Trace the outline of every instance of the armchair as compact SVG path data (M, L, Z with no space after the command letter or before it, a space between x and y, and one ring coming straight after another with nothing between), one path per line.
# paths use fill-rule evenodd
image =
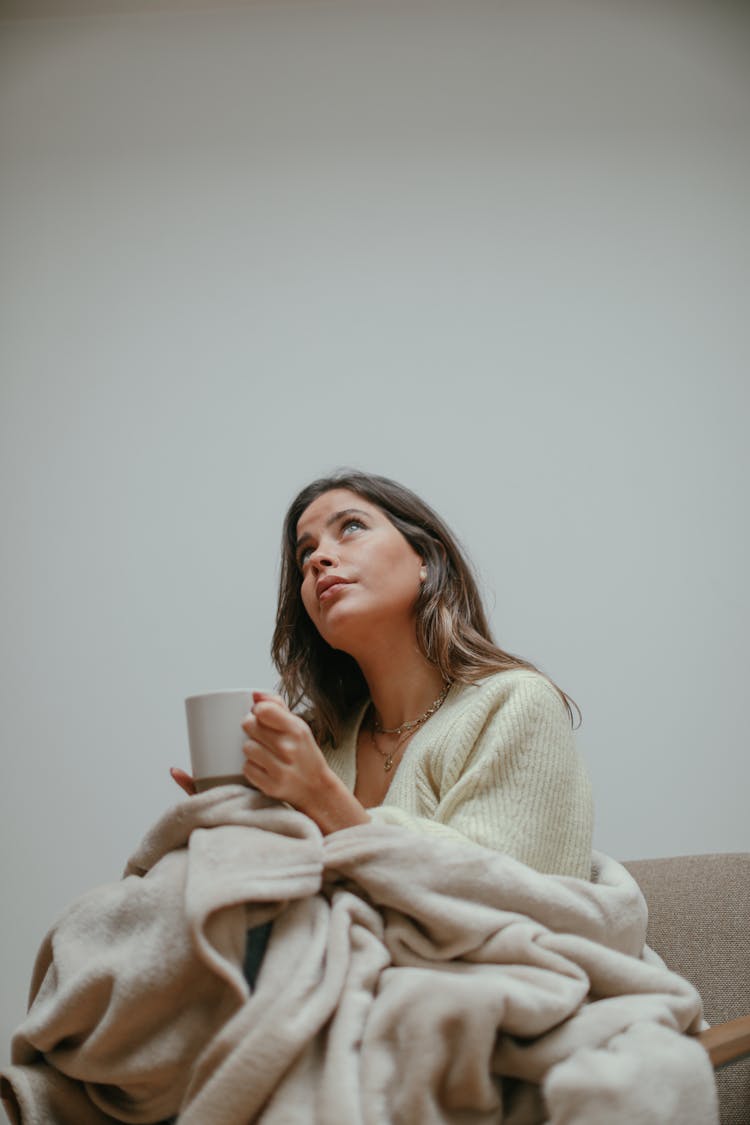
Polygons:
M626 866L640 886L649 908L648 943L670 967L692 982L703 998L706 1020L713 1026L698 1036L716 1068L722 1125L747 1125L750 1120L750 923L750 852L673 857L625 862Z

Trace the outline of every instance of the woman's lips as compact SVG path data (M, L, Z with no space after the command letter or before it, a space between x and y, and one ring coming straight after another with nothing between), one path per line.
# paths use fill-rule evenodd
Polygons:
M321 604L328 602L351 583L341 580L327 586L321 593L318 599Z

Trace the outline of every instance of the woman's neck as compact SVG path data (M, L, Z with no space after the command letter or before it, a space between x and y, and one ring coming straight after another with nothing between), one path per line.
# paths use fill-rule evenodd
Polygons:
M381 728L392 729L421 717L440 694L445 685L443 675L435 665L429 662L415 645L413 649L400 647L397 652L391 651L370 652L367 657L358 662L366 680L375 711L375 716Z

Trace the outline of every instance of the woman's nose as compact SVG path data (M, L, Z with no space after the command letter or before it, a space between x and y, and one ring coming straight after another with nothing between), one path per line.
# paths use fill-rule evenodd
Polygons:
M334 553L328 548L321 546L314 551L311 558L312 567L326 569L336 566L338 561Z

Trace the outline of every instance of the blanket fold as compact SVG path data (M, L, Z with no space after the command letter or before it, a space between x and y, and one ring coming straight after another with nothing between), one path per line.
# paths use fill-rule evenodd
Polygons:
M308 818L251 790L229 785L192 798L164 815L130 858L123 879L85 894L68 908L42 944L33 973L31 1010L13 1039L12 1064L2 1075L2 1094L11 1120L27 1125L95 1125L162 1122L179 1114L180 1125L310 1125L429 1125L641 1122L647 1125L711 1125L718 1120L713 1072L706 1054L687 1034L701 1028L701 1001L694 988L645 951L646 907L635 881L619 863L597 853L593 881L539 874L509 857L469 843L423 837L402 827L380 824L359 825L324 838ZM247 928L273 918L270 944L252 995L241 972Z

